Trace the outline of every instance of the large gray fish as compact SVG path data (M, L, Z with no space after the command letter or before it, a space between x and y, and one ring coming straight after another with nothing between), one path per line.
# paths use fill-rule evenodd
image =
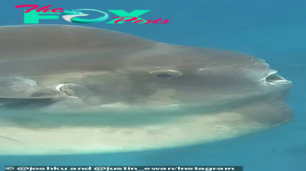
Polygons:
M0 27L0 102L1 106L0 117L0 154L14 154L19 155L28 154L68 154L102 152L115 152L164 148L211 142L240 136L261 131L289 122L293 116L285 102L287 93L291 86L291 82L282 77L264 61L242 53L204 48L174 45L154 41L118 32L94 28L62 25L36 25L34 26L14 26Z

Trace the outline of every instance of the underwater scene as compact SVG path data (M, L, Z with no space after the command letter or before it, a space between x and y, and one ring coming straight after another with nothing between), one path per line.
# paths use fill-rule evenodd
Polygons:
M0 170L101 170L105 171L122 170L167 170L172 171L195 170L272 171L306 170L306 120L304 103L306 98L304 91L306 74L306 14L304 1L242 0L227 1L195 0L142 1L136 0L47 1L30 0L21 2L9 1L3 3L0 32Z

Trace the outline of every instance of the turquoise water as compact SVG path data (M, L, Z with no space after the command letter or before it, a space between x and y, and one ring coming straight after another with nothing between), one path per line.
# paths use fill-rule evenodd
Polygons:
M296 170L301 171L306 170L306 114L306 110L304 106L306 93L304 93L306 70L306 1L298 0L292 1L286 0L278 1L260 0L256 1L252 0L193 0L189 1L177 0L164 1L160 0L138 1L134 0L126 1L113 0L107 1L96 0L86 1L73 1L69 2L44 0L46 1L26 1L19 3L6 1L2 6L0 21L2 25L19 25L23 24L22 10L13 8L17 5L26 4L51 5L68 9L90 8L103 10L108 9L123 9L127 11L138 9L152 9L142 17L152 19L162 18L171 20L171 24L141 25L128 24L120 25L111 25L103 23L91 24L87 26L110 29L129 33L164 42L187 45L209 47L233 50L251 54L264 59L269 63L285 77L294 83L289 102L295 114L295 120L289 124L261 133L207 145L194 146L168 150L102 155L63 156L41 157L14 157L0 156L0 165L112 165L244 165L246 171L283 171ZM69 24L63 20L45 20L40 24Z

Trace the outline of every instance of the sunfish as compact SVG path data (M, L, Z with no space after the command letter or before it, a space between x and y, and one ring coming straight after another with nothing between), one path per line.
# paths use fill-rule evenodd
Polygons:
M0 117L0 155L32 155L73 154L119 152L177 147L198 144L209 143L262 131L290 122L292 114L285 101L292 83L281 76L263 60L241 53L223 50L168 44L114 31L87 27L63 25L34 25L30 26L10 26L0 27L0 102L1 106Z

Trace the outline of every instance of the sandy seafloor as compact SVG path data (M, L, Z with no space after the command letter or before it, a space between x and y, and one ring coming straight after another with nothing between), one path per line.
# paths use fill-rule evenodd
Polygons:
M51 5L68 9L82 9L86 8L103 10L112 9L122 9L127 11L137 9L152 9L142 17L155 19L161 17L173 21L169 24L157 24L141 25L129 24L113 25L104 23L88 24L88 26L111 29L129 33L164 42L187 45L209 47L233 50L251 54L266 60L285 77L294 83L289 102L295 113L295 120L289 124L265 132L211 144L165 150L115 154L106 154L62 156L23 156L0 156L0 166L7 165L116 165L236 165L243 165L246 171L285 171L294 170L301 171L306 170L306 111L305 107L306 63L306 1L300 0L291 1L287 0L260 0L256 1L250 0L193 0L189 1L181 0L150 0L146 1L134 0L125 1L121 0L59 1L44 0L44 2L36 0L28 1L6 1L1 3L1 26L10 25L23 25L23 14L21 9L15 9L16 5L26 4ZM71 24L63 20L44 20L40 24Z

